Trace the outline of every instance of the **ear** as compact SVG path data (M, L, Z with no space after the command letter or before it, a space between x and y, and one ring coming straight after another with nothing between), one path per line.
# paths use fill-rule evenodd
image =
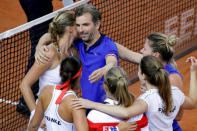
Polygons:
M160 58L160 53L159 52L155 52L154 54L153 52L153 56L158 57L156 58Z
M66 32L72 33L73 32L73 28L71 26L67 26L66 28Z
M106 84L104 84L104 89L106 93L108 90L108 88Z
M101 21L99 19L96 24L96 28L98 31L101 25Z
M142 75L142 79L145 80L146 80L146 77L144 73Z

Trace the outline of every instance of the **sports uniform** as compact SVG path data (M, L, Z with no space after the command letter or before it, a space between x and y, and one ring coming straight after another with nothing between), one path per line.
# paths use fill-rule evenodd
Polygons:
M106 131L112 127L117 126L120 122L122 119L108 115L108 114L95 110L91 110L88 115L87 117L89 126L89 130L92 131ZM138 125L137 131L148 131L148 122L147 118L143 115L140 115L133 117L128 120L128 122L137 121L137 125ZM113 105L117 105L118 103L119 102L108 98L104 101L106 104Z
M47 131L75 131L75 128L73 123L70 123L65 121L59 116L58 111L59 104L55 104L55 103L57 99L61 93L63 91L55 89L54 89L52 98L45 112L44 113L45 122L46 122ZM72 95L76 96L76 94L72 91L67 91L63 98L63 100L66 96L70 95Z
M149 127L150 131L172 131L172 123L178 112L180 107L184 102L185 98L184 94L180 91L180 89L174 86L171 86L172 96L173 101L173 105L172 109L167 117L167 114L166 116L163 110L164 110L164 105L162 100L158 92L158 89L151 89L147 91L138 98L144 100L148 105L148 109L145 113L148 119Z
M118 61L119 57L118 56L118 50L116 44L109 38L104 35L101 35L99 39L91 46L90 46L88 50L86 50L86 46L84 42L82 41L75 41L74 44L77 48L79 51L80 60L81 60L83 65L81 81L82 95L84 99L86 99L97 102L103 102L106 96L106 94L103 87L104 78L102 76L101 80L91 83L90 82L88 79L91 73L96 70L105 66L106 64L106 63L105 59L107 55L112 55L110 54L116 55Z
M58 66L50 70L45 71L39 78L39 91L37 95L38 97L40 93L44 86L45 87L47 85L60 85L61 83L61 78L59 73L60 71L60 64L58 64Z
M163 68L170 74L178 74L182 79L182 75L178 72L178 70L172 66L170 62ZM175 120L174 119L173 123L172 127L173 125L173 131L182 131L182 130L177 121Z

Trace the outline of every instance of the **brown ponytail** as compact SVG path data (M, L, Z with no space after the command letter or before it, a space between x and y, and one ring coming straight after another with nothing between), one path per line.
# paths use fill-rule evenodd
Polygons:
M162 63L156 57L152 56L146 56L142 58L140 65L141 73L144 74L145 74L147 81L151 84L157 87L159 91L159 94L163 101L165 106L164 111L167 116L170 111L171 111L172 107L172 102L171 87L169 79L168 74L164 69Z

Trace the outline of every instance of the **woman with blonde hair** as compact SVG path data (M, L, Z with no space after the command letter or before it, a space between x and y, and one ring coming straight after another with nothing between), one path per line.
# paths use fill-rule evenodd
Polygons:
M52 44L48 45L48 47L49 51L44 54L53 58L52 60L44 64L38 64L36 61L31 68L23 79L19 87L20 87L23 96L28 107L31 112L30 120L33 115L35 110L36 104L31 88L31 87L39 78L39 92L37 93L38 97L40 93L44 86L49 85L54 85L61 84L61 78L59 74L60 66L61 61L67 57L67 56L74 55L78 55L75 52L74 48L71 47L73 41L77 35L75 23L75 13L72 11L62 11L57 14L53 19L49 26L49 31L51 34Z
M126 72L120 68L116 67L114 67L110 69L104 77L104 87L107 97L104 102L105 104L110 105L119 105L124 107L128 107L132 105L135 99L135 97L131 94L128 91L128 85ZM88 114L88 116L87 117L90 130L91 131L98 131L110 129L113 125L113 127L118 125L122 119L118 118L119 117L114 117L105 113L95 110L91 110ZM136 121L137 125L137 130L146 131L148 131L148 122L146 116L142 115L144 114L139 114L138 116L132 117L127 120L127 122L132 122Z

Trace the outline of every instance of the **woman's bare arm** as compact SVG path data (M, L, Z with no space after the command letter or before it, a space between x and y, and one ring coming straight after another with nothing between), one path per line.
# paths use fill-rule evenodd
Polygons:
M19 87L20 87L21 91L27 105L30 110L30 111L34 110L36 105L35 102L32 90L31 91L31 87L39 78L49 67L49 65L45 65L43 64L39 65L35 62L31 68L25 76L22 81Z
M39 97L38 102L36 106L35 113L32 119L28 128L29 131L37 131L40 125L42 120L43 120L44 116L44 111L41 100L43 98Z
M197 78L196 74L197 68L197 60L196 58L192 56L192 57L187 58L186 62L190 62L191 63L190 70L190 87L189 94L188 98L186 95L185 100L182 106L185 109L193 109L197 107L197 94L196 96L197 92Z
M108 57L107 55L105 59L106 61L106 65L105 66L94 71L93 71L89 77L89 81L92 83L97 81L101 79L112 67L116 67L117 65L117 59L115 55L108 55Z
M178 87L179 89L183 91L183 81L181 77L177 74L170 74L169 77L171 85Z
M34 108L35 110L35 102L34 97L32 92L31 87L39 78L39 77L53 65L55 60L57 56L56 51L55 53L55 49L50 47L49 49L51 49L46 54L51 57L54 58L53 61L45 63L46 64L39 64L36 62L35 61L33 65L23 79L19 87L20 87L22 93L24 98L27 105L31 112Z
M143 58L142 54L138 53L128 49L128 48L125 47L120 44L116 43L118 50L118 52L121 59L122 57L122 59L127 61L130 62L139 64L141 60L142 56Z
M49 84L49 86L45 86L42 90L38 99L38 102L36 106L35 112L33 118L31 119L29 127L28 127L30 131L37 131L38 128L42 128L44 129L46 128L44 116L44 113L48 106L51 100L53 92L54 86L50 86Z
M86 108L91 109L100 110L98 111L104 112L113 116L118 117L125 119L131 118L132 117L143 113L147 111L148 107L147 103L143 100L136 100L130 107L126 107L110 105L94 102L84 99L80 98L78 99L73 99L73 101L72 106L76 109Z
M73 95L70 95L66 97L70 99L67 101L67 107L69 104L72 113L73 122L75 126L76 130L77 131L88 131L89 129L87 121L85 109L78 109L80 110L74 109L74 108L70 106L72 103L72 99L74 99L77 97Z
M76 131L88 131L89 129L85 113L85 109L81 109L79 110L73 109L72 113L75 127L76 129Z

